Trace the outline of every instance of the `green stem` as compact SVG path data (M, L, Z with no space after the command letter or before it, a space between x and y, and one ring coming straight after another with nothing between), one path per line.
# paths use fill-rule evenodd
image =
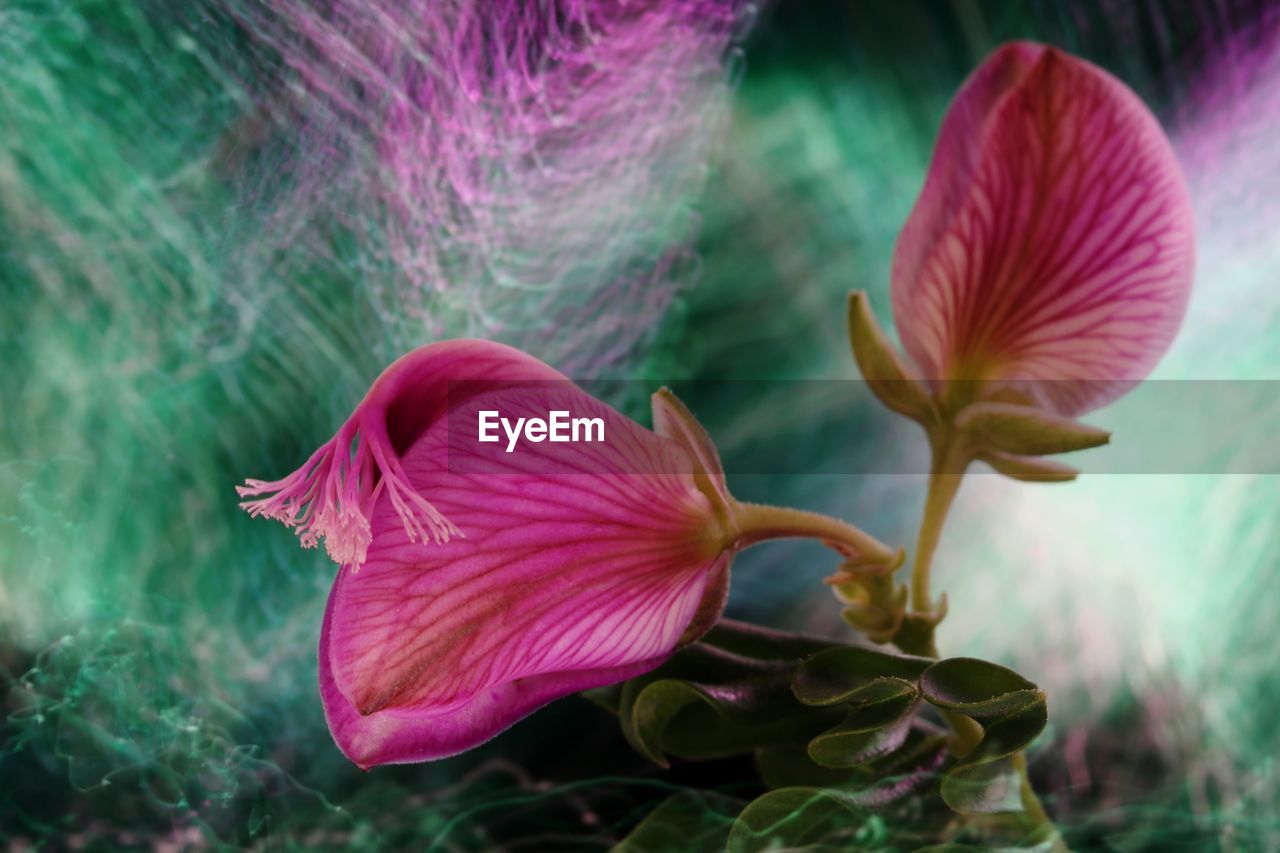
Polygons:
M950 746L952 754L958 757L962 757L972 751L982 739L984 734L982 727L973 719L957 712L943 709L939 709L941 714L955 733Z
M932 459L926 500L913 561L910 586L911 610L921 618L914 620L917 630L905 651L940 658L934 634L937 616L930 590L930 577L933 559L950 509L958 492L964 473L972 459L971 451L950 431L944 428L932 436ZM1052 851L1067 851L1066 847L1030 783L1024 753L1018 751L1011 760L1020 777L1020 795L1027 823L1041 840L1052 839ZM954 733L950 749L958 757L967 754L983 739L983 729L971 717L943 710L943 716Z
M762 541L781 538L813 538L828 544L846 556L870 562L891 562L897 558L897 552L856 527L833 517L801 510L749 503L736 503L732 510L734 546L740 548Z
M1020 790L1021 802L1033 832L1038 836L1034 839L1038 842L1051 839L1050 849L1054 851L1070 851L1044 808L1029 779L1025 753L1020 751L1013 756L1011 760L1020 777Z
M930 576L933 560L949 510L959 489L965 471L971 459L967 449L951 435L942 435L933 441L933 453L926 500L915 551L911 577L911 605L913 612L928 613L934 610L930 589Z

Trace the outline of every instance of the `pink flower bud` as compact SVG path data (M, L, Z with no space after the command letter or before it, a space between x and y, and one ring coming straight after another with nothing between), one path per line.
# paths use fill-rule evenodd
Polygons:
M1051 47L1019 41L998 48L964 84L946 114L924 188L895 246L891 284L895 321L908 354L937 392L950 379L1017 385L1043 406L1066 415L1079 415L1116 398L1149 374L1169 345L1183 318L1191 287L1194 249L1191 203L1170 145L1154 116L1125 85L1101 69Z

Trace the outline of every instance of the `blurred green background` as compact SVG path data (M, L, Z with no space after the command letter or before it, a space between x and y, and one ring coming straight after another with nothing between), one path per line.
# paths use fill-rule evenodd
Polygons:
M0 782L0 839L56 847L436 845L444 849L600 849L619 839L660 797L681 785L733 790L750 768L730 760L660 772L633 755L606 714L579 699L562 700L473 753L427 765L359 771L340 756L326 731L315 686L314 646L333 565L277 525L253 521L237 509L234 483L290 471L338 427L386 362L431 338L380 298L403 280L378 247L375 203L359 195L359 173L333 183L334 205L301 222L278 169L308 155L306 127L288 114L257 130L265 80L286 79L279 58L246 28L248 4L3 0L0 6ZM894 239L923 181L935 129L952 92L992 46L1011 38L1041 38L1095 61L1126 81L1156 110L1176 144L1197 206L1201 262L1189 318L1158 379L1280 380L1280 73L1275 6L1261 2L878 2L786 0L747 11L721 81L700 92L723 117L687 130L704 136L705 167L685 200L697 233L644 334L623 354L574 350L575 376L640 380L853 378L842 319L844 292L865 287L888 325L887 273ZM1071 841L1083 849L1274 849L1278 846L1276 620L1280 612L1280 481L1272 474L1091 475L1070 486L1032 487L978 475L967 483L942 545L936 582L952 599L942 649L1008 663L1050 690L1051 725L1032 757L1032 774ZM738 497L833 511L891 542L910 543L923 497L921 476L732 476L755 453L803 448L804 471L832 457L923 459L923 438L875 431L873 413L781 383L763 399L753 383L722 383L696 410L720 445ZM846 630L820 578L831 568L817 546L781 544L749 551L735 566L731 616L834 635ZM1275 435L1280 400L1265 400L1210 435L1152 435L1151 441L1201 442L1237 472L1235 430ZM486 333L475 315L440 309L444 335ZM1143 419L1120 403L1092 420L1119 433ZM555 339L497 332L552 360L562 351ZM587 302L593 312L636 311L634 303ZM622 382L615 403L643 415ZM873 831L869 847L894 846Z

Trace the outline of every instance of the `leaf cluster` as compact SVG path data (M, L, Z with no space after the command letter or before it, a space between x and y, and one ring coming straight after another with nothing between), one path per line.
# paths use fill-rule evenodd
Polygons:
M787 847L835 844L860 846L854 837L875 823L876 815L913 796L939 797L957 815L990 815L1021 811L1020 780L1013 759L1039 735L1048 720L1045 696L1034 684L1002 666L970 658L931 659L895 653L884 648L824 640L723 620L700 641L680 651L660 668L631 681L587 693L588 698L617 715L625 737L638 752L665 767L672 758L697 761L752 753L767 791L734 812L733 798L693 791L677 795L649 816L621 846L628 850L660 849L660 839L679 836L698 849L754 850L777 844ZM943 716L967 718L980 735L974 743L958 743L939 722Z

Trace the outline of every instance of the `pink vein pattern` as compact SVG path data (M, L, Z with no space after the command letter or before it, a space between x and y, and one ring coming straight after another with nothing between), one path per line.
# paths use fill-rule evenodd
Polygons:
M556 697L645 673L711 626L723 605L731 546L716 537L715 507L696 479L724 482L713 449L700 448L698 458L679 441L648 431L591 396L539 361L501 344L455 340L420 348L389 367L336 437L293 476L269 485L250 480L249 491L275 494L250 503L247 508L340 541L346 558L329 595L319 649L321 693L329 726L341 751L362 767L441 758L476 746ZM511 454L500 444L479 444L474 431L480 410L496 410L511 420L560 410L605 421L604 442L527 443ZM425 505L452 535L426 536L419 523ZM349 530L317 526L317 520L356 517ZM353 530L363 533L362 548L352 547Z
M1194 266L1193 223L1189 197L1168 141L1153 115L1125 85L1095 66L1041 44L1013 43L996 50L963 86L945 117L924 189L895 246L892 276L894 318L908 353L925 378L936 384L948 380L1013 380L1045 406L1075 416L1110 401L1147 375L1168 347L1185 314Z

